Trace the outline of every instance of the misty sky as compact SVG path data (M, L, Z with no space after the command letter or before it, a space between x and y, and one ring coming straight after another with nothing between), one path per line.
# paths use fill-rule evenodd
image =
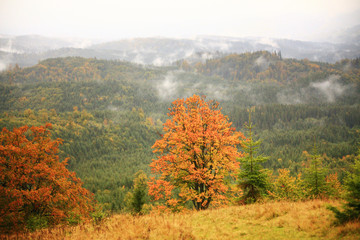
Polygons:
M89 0L0 0L0 34L7 35L15 35L36 34L48 36L108 39L115 39L139 37L168 37L189 38L201 35L214 35L240 37L249 37L253 36L296 39L300 40L329 41L341 30L360 24L360 0L252 0L248 1L236 0L183 0L179 1L165 0L103 0L99 1Z

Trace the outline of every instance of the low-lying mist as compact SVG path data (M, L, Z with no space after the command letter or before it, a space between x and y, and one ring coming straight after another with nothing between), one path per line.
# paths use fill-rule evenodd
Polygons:
M180 98L185 98L195 94L207 96L208 99L213 99L222 102L238 102L239 105L251 106L271 103L280 104L308 104L335 103L339 101L344 102L347 98L356 94L353 84L349 84L343 83L339 75L331 75L325 79L321 79L315 82L310 83L304 87L298 87L291 85L282 85L271 82L267 83L241 82L234 83L219 77L205 77L199 74L186 72L177 70L178 71L170 71L162 78L157 80L153 83L160 101L171 101ZM261 64L268 64L262 59L260 59Z

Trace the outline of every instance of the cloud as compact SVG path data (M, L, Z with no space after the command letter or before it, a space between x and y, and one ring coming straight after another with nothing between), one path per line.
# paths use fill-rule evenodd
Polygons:
M7 64L5 63L0 60L0 71L2 71L6 69L7 68Z
M340 82L340 76L336 75L331 75L324 80L310 83L307 87L304 87L298 90L294 89L286 89L277 93L276 97L278 102L282 104L290 104L311 103L315 101L325 102L330 103L334 103L338 98L343 96L347 92L348 94L352 94L351 90L353 85L349 84L345 85Z
M214 55L212 53L208 52L203 52L205 53L201 53L201 58L202 62L204 62L209 59L213 59L214 57Z
M207 96L212 99L219 101L226 101L230 99L230 97L227 93L229 89L226 87L220 85L222 84L212 85L214 84L210 84L206 85L206 91L205 89L206 96Z
M257 58L254 63L255 65L260 67L261 71L262 71L268 68L270 63L264 56L261 56Z
M86 40L82 40L78 42L74 42L73 45L74 48L80 48L82 49L90 47L90 46L94 43L90 40L84 39Z
M164 62L161 57L158 57L154 59L152 63L154 66L160 66L164 65Z
M340 80L340 76L336 75L331 75L329 78L324 81L310 84L311 87L316 89L326 97L328 102L332 103L335 102L336 98L342 95L351 86L341 85L338 81Z
M12 42L13 42L12 38L9 38L9 39L6 44L2 45L0 45L0 51L8 53L13 53L20 54L24 52L19 50L18 50L14 48L13 49Z
M132 59L132 62L139 64L145 64L145 63L143 55L139 54L138 53L135 57L135 58Z
M287 90L279 92L276 95L278 103L283 104L289 105L296 104L300 104L307 100L302 96L304 94L304 90L302 89L298 92L296 92L291 90Z
M278 49L280 48L278 44L272 39L268 38L262 38L256 43L260 44L269 45L274 48Z
M187 50L184 54L184 58L187 58L193 55L195 51L194 49L189 49L191 50Z
M157 89L159 97L163 100L168 100L169 98L173 98L176 93L177 93L178 83L177 83L173 72L167 72L169 73L165 76L164 80L160 81L158 85L157 84Z
M111 105L110 104L107 108L108 110L113 111L118 111L118 107Z
M0 57L0 71L2 71L8 68L13 62L12 60L13 54L9 53L5 53L7 54L2 54Z

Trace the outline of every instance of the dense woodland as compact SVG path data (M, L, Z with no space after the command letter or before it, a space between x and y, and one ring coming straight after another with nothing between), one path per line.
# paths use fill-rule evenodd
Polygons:
M234 54L204 62L179 61L168 67L143 66L126 62L79 58L75 57L47 59L30 68L13 67L0 73L0 128L11 129L22 126L40 126L50 122L53 127L51 131L53 137L65 140L60 147L60 157L64 159L69 156L68 168L80 177L89 191L95 193L95 198L107 208L115 212L124 210L126 203L125 195L133 186L134 174L140 170L151 176L149 164L155 156L150 147L163 135L163 124L168 118L166 114L175 99L188 97L194 94L204 95L219 102L223 114L227 115L235 128L239 131L244 131L244 125L248 120L248 108L255 106L255 111L252 115L254 139L262 139L258 151L269 158L262 166L271 170L274 176L279 175L278 169L288 168L293 178L303 172L308 158L306 151L311 152L315 142L324 167L331 173L336 173L342 182L359 149L360 131L360 59L346 60L333 64L290 59L282 59L281 53L255 52L254 53Z

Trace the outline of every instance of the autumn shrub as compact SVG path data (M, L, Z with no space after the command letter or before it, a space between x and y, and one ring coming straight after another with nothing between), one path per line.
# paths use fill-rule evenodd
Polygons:
M294 200L292 201L303 199L304 195L302 186L302 182L301 175L299 175L296 177L292 177L290 174L290 170L288 169L279 169L278 172L279 174L273 183L273 191L270 192L270 194L274 199L279 200Z
M142 206L141 213L140 211L141 215L148 214L152 211L153 207L151 204L145 204Z
M340 182L338 178L338 174L336 173L331 174L327 175L325 179L327 187L326 189L327 189L326 193L329 198L335 198L340 199L338 198L343 198L344 192L343 187Z
M58 147L62 141L61 139L51 140L51 134L50 133L51 123L44 126L30 128L26 126L14 129L10 131L4 128L0 135L0 227L9 231L24 228L34 229L64 222L76 215L82 218L88 217L93 208L93 197L87 190L82 187L82 182L71 172L66 169L67 159L60 161L58 154Z

